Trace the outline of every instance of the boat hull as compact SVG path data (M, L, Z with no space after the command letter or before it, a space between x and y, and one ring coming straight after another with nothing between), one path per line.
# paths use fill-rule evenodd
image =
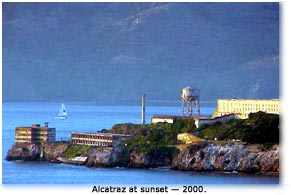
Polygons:
M54 118L64 120L68 118L67 116L57 116Z

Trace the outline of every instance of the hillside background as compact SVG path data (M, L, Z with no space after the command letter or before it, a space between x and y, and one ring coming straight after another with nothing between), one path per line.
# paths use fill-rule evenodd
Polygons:
M3 101L95 101L99 103L118 103L122 101L129 103L135 101L145 92L150 99L161 100L178 100L181 87L190 86L201 88L201 99L205 101L213 101L217 98L279 98L279 3L117 3L3 3Z

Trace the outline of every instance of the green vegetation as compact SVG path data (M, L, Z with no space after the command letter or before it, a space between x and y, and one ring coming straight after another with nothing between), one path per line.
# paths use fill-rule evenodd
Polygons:
M122 124L117 124L112 127L111 131L112 133L123 134L129 134L134 135L142 133L147 131L148 127L148 125L144 125L129 123L126 123Z
M135 149L140 152L147 154L155 151L156 150L166 150L167 147L176 144L176 135L174 131L169 131L169 129L165 129L160 127L158 128L154 128L150 127L146 133L147 134L141 134L137 135L132 139L128 142L128 148L131 149Z
M165 123L151 124L142 125L129 123L119 124L114 125L111 130L107 131L104 130L104 132L108 132L124 134L138 135L139 134L146 134L149 129L164 129L171 132L173 131L177 133L192 132L196 129L195 122L193 119L177 119L174 124Z
M165 123L149 124L145 125L131 124L121 124L115 125L112 129L112 133L123 133L130 134L134 135L134 138L127 142L127 147L130 151L133 150L149 155L154 158L169 157L176 151L177 137L178 133L188 132L192 132L196 129L194 119L179 119L173 124Z
M111 130L102 129L102 132L110 133L129 134L134 135L132 140L127 141L127 152L134 150L138 151L147 155L151 155L152 158L168 157L176 151L177 135L178 133L187 132L191 132L196 129L194 120L190 119L180 119L174 124L163 123L142 125L129 123L123 124L117 124L113 126ZM67 158L73 158L77 156L85 155L89 152L90 146L82 145L70 145L63 154Z
M246 142L250 143L271 144L275 144L279 143L279 115L273 114L269 114L262 112L258 112L250 114L248 119L234 119L224 123L218 122L212 125L206 125L196 130L199 131L199 136L205 139L212 139L216 138L219 140L224 140L237 139Z
M65 149L64 156L69 159L72 158L79 156L83 156L86 155L91 147L92 146L84 145L80 145L72 144L71 146L70 144L66 150Z
M182 133L196 133L200 138L205 139L212 140L216 137L221 142L226 143L230 140L234 139L253 144L262 144L268 147L273 145L279 143L279 115L273 114L269 114L262 112L250 114L248 119L233 119L227 122L218 122L212 125L204 125L199 128L195 128L195 123L193 119L177 119L174 124L162 123L142 125L128 123L115 125L110 131L113 133L124 133L133 135L133 138L127 142L127 149L130 151L134 150L154 157L169 156L175 152L175 146L177 143L177 134Z
M173 124L173 128L177 130L179 134L180 133L190 133L196 130L195 120L190 118L188 119L178 119L176 120L174 126Z

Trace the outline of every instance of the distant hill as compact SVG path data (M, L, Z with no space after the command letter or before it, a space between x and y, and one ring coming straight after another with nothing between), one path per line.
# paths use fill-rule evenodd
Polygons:
M80 4L60 3L3 3L3 101L92 101L108 103L123 101L130 102L135 101L145 92L150 99L169 100L178 100L181 87L190 86L201 88L201 100L214 100L219 97L260 98L279 98L279 8L278 3L172 3L167 4L159 3L84 3Z

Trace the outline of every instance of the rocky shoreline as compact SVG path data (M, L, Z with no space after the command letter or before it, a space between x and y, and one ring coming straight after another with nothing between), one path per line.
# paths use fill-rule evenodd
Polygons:
M274 175L279 175L279 145L274 145L266 150L262 145L255 144L229 143L222 144L207 142L201 142L178 147L176 151L167 156L150 155L141 153L135 150L127 151L125 146L121 145L111 148L104 148L90 147L87 152L78 155L87 159L82 165L90 167L116 167L141 168L171 167L171 169L185 171L217 171ZM46 161L56 163L67 163L59 159L65 159L70 160L66 156L66 151L73 146L69 143L52 143L50 144L37 145L35 144L15 144L7 153L6 160L11 161L15 160L32 161Z
M203 144L194 144L179 152L172 161L171 168L179 170L210 171L225 171L234 172L255 173L264 174L279 175L279 146L275 145L271 148L267 150L264 150L261 145L232 144L227 144L223 145L211 143L205 143Z

